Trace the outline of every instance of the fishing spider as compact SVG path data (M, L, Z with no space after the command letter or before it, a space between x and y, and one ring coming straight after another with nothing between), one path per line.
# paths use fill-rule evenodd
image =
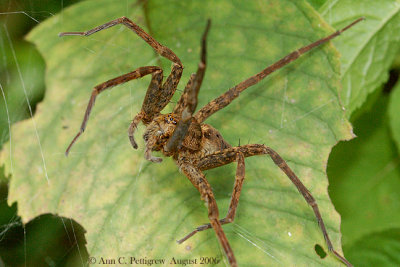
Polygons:
M75 142L84 131L96 98L98 94L111 87L151 74L152 78L145 97L141 110L134 118L128 130L129 139L134 149L138 147L134 137L135 130L140 122L147 126L143 137L145 141L145 159L159 164L163 159L152 155L152 151L160 151L166 156L172 156L178 166L200 193L201 197L208 205L208 215L210 223L198 227L177 243L183 242L198 232L208 229L213 228L221 245L225 252L231 266L238 266L235 257L221 225L233 222L235 215L245 175L245 167L244 158L257 155L269 155L273 161L290 179L312 208L327 244L329 250L340 260L348 266L353 266L334 249L327 232L316 202L311 194L279 154L267 146L260 144L251 144L233 147L229 144L215 128L203 122L216 112L230 104L242 92L249 87L257 83L273 72L293 61L306 52L334 38L363 19L358 19L344 28L328 36L301 48L289 54L260 72L236 85L203 107L194 114L197 104L197 97L206 70L206 40L210 25L210 19L201 40L201 59L196 73L192 74L183 92L172 113L160 114L175 92L183 71L183 66L179 58L174 52L157 41L136 24L124 16L85 32L62 32L59 36L75 35L87 36L102 30L119 24L123 24L134 32L152 47L157 53L173 62L171 73L163 84L163 70L157 66L149 66L141 67L131 72L107 81L94 87L79 131L66 150L66 156ZM237 161L236 178L227 216L219 220L219 213L212 189L202 171L218 167Z

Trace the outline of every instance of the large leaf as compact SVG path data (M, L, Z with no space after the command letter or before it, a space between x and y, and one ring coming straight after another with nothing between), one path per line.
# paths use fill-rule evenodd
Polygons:
M9 125L30 116L30 111L27 105L31 105L32 111L36 102L43 96L44 86L43 74L44 72L44 63L38 52L31 43L23 42L15 42L11 37L6 27L0 27L0 39L2 47L1 55L3 58L0 68L0 149L4 142L9 139Z
M400 244L398 240L392 238L388 243L388 236L391 232L394 237L399 229L398 217L400 200L397 193L400 189L399 176L399 155L396 151L389 132L386 111L388 96L382 94L382 85L387 79L392 62L399 50L399 30L400 24L399 7L399 1L328 1L320 10L325 19L335 27L339 27L355 17L363 16L367 19L347 35L333 42L342 54L342 76L343 90L340 95L342 102L348 110L347 115L354 120L354 131L358 138L347 143L340 143L333 151L330 156L328 172L330 184L329 191L335 206L342 217L343 248L348 258L353 264L361 266L396 266L400 264L398 257L392 257ZM399 105L393 104L392 109L393 117L397 116ZM397 127L395 118L392 122L393 129Z
M347 22L359 17L366 17L365 21L357 27L350 34L341 37L340 41L333 41L335 45L342 55L341 60L342 66L341 73L343 88L340 94L342 103L348 111L346 116L350 117L354 111L364 103L368 95L381 86L388 78L388 71L395 57L395 53L399 50L400 35L398 33L400 30L400 1L396 0L388 0L376 1L372 0L362 1L340 0L329 0L320 9L321 14L333 27L338 28L346 24Z
M361 238L356 242L346 249L346 253L350 259L354 259L353 262L356 266L383 266L387 267L391 266L395 267L399 266L400 262L400 228L391 228L387 230L380 232L374 232L370 234L366 235Z
M199 41L207 18L211 16L213 23L209 38L208 70L199 97L201 106L242 80L254 74L291 51L331 33L333 29L329 28L306 2L273 0L261 2L223 1L214 2L184 1L148 1L145 18L142 7L135 3L100 0L84 2L43 23L28 38L35 42L45 58L47 66L46 80L47 88L46 96L33 119L13 126L13 148L6 146L1 155L12 177L9 196L9 203L16 201L24 223L45 212L75 219L87 230L88 252L95 257L113 258L133 256L137 258L176 258L197 259L201 256L214 257L226 262L213 231L198 233L181 246L174 242L208 219L206 209L192 185L178 170L171 159L165 159L161 165L145 161L143 157L143 141L139 142L140 149L136 151L131 148L126 133L130 120L139 109L149 82L149 77L107 91L99 96L87 129L67 159L64 155L65 148L79 128L92 86L140 66L157 64L158 60L151 48L126 28L118 26L87 38L75 37L57 38L57 32L86 30L123 15L129 17L144 27L148 20L153 35L161 42L175 51L186 65L180 90L191 73L196 69L199 57ZM283 156L316 198L334 245L340 251L340 220L327 195L326 162L332 146L340 140L352 138L351 129L338 102L339 76L338 52L328 43L244 92L239 99L207 121L219 129L230 143L264 143L270 145ZM323 237L311 209L285 175L266 157L247 158L246 179L235 223L224 227L240 264L246 266L259 264L308 266L313 265L338 265L338 261L332 254L322 260L313 249L317 243L327 250ZM213 187L222 214L226 214L234 179L235 165L208 171L207 175ZM162 64L167 75L170 63L162 59Z
M361 267L366 260L362 260L365 249L356 250L359 243L371 236L374 238L376 253L375 261L382 260L380 266L399 265L400 261L395 257L387 257L383 258L378 254L385 254L384 250L396 250L399 245L399 240L387 243L386 235L379 232L387 232L391 229L400 229L400 188L399 155L391 138L387 115L388 95L381 95L371 110L358 118L354 123L355 134L359 137L349 142L340 144L332 151L329 163L328 173L330 178L331 197L342 217L343 244L345 251L349 250L354 258L353 263L359 263Z

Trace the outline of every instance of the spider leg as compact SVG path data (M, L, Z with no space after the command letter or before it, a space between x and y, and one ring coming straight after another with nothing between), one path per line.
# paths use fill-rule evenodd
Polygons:
M84 32L63 32L58 35L61 36L69 36L73 35L84 36L88 36L107 28L120 24L124 25L133 31L153 48L160 55L174 62L171 73L163 85L161 87L162 79L162 69L158 72L153 73L153 78L150 84L143 103L141 112L135 117L128 130L129 139L134 149L138 148L134 138L134 133L141 119L146 124L150 122L169 102L175 92L183 71L183 66L180 60L172 50L167 47L162 45L147 33L143 29L126 17L121 17ZM73 144L83 131L81 130L73 140L70 146ZM67 155L70 148L67 149Z
M229 208L226 217L220 220L221 225L233 222L235 217L237 207L239 200L242 187L245 176L245 166L244 157L242 153L238 152L236 161L238 162L237 165L236 175L235 182ZM189 234L177 242L180 244L188 239L198 232L208 229L212 227L210 223L206 224L198 227L193 231Z
M211 225L215 232L220 243L223 248L231 266L237 267L237 263L233 252L222 228L219 218L219 214L218 207L216 202L210 185L201 170L194 166L189 163L179 161L178 163L182 171L199 191L202 199L207 203L208 209L208 215Z
M173 113L178 114L182 114L184 107L185 109L185 104L187 101L188 95L191 87L192 87L194 79L196 76L197 75L193 73L190 77L188 82L181 96L173 110Z
M173 133L166 146L166 151L169 152L177 150L181 145L188 131L189 127L192 122L192 116L196 108L197 104L198 93L202 83L204 76L206 68L206 40L211 24L210 18L207 22L207 25L202 37L201 46L201 58L196 74L192 76L187 85L183 94L178 102L181 104L176 107L177 110L182 110L181 114L181 118L176 127Z
M350 262L342 256L334 249L328 234L324 223L317 204L314 198L308 190L279 154L267 146L259 144L250 144L241 146L228 148L218 152L204 156L198 163L197 166L200 170L207 170L225 165L235 161L237 153L242 153L246 157L261 155L269 155L273 161L288 177L296 187L313 210L329 250L341 261L348 266L352 266Z
M301 48L289 54L266 68L257 74L243 81L230 89L215 99L210 102L199 110L194 116L199 123L201 123L204 121L214 113L230 104L231 102L239 96L239 94L249 87L256 84L273 72L283 67L296 59L310 50L334 38L357 23L365 18L359 18L344 28L328 36L308 45Z
M136 149L138 148L138 146L134 138L134 133L137 128L138 125L142 119L144 115L141 111L140 113L137 114L132 121L128 129L128 136L130 141L133 148Z
M104 29L106 29L119 24L123 24L124 25L133 31L147 43L159 54L164 57L181 66L183 65L180 60L172 50L164 46L157 41L147 33L140 27L129 19L125 17L120 18L116 19L99 26L87 31L83 32L65 32L59 33L59 37L66 36L76 35L81 36L88 36Z
M159 67L153 66L147 66L145 67L141 67L131 72L115 78L107 81L98 85L94 87L88 104L86 110L80 129L80 130L73 139L65 152L67 156L71 148L76 141L79 137L84 131L86 127L88 120L96 99L97 95L107 89L126 82L143 77L144 76L153 73L161 73L162 77L162 71ZM155 77L153 74L153 79Z
M154 108L155 112L156 113L157 113L164 109L164 108L170 101L176 90L178 84L180 80L183 70L182 66L178 65L179 64L174 64L172 68L171 74L169 75L163 85L158 98L156 102L157 103Z
M183 69L179 64L174 64L172 68L171 72L164 84L161 86L163 77L162 71L156 72L153 74L153 78L149 86L144 100L142 106L141 112L135 116L128 130L128 136L133 148L137 149L137 144L134 138L134 133L136 129L138 124L142 121L146 124L150 123L153 119L169 102L175 92L181 77Z

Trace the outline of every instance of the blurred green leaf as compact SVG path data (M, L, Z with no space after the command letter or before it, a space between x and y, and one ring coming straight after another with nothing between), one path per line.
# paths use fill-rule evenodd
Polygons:
M396 0L384 0L380 1L370 0L363 1L341 0L329 0L319 10L326 21L336 28L340 28L357 18L361 17L365 17L365 21L350 31L345 32L342 36L333 42L342 55L341 60L342 65L341 72L343 88L340 94L341 100L346 109L348 117L365 102L367 96L382 85L388 78L389 69L399 48L400 40L400 1Z
M31 105L33 112L36 103L42 99L44 91L44 81L43 77L44 69L44 63L42 58L32 44L25 42L18 42L14 43L5 27L0 27L0 47L2 47L4 53L0 68L0 146L9 139L9 125L30 116L30 113L27 101Z
M400 159L390 135L387 114L388 95L381 95L371 110L358 118L354 123L354 128L357 138L349 142L341 143L334 148L330 157L328 172L330 179L330 190L333 203L342 217L342 227L344 250L352 248L352 255L356 255L355 248L355 243L365 236L377 232L400 227L400 174L399 169ZM383 244L386 240L380 240L379 244ZM356 262L357 258L350 258ZM378 240L379 234L374 238Z
M259 71L294 50L332 32L307 3L295 1L244 2L240 1L201 2L191 1L150 1L146 7L147 21L142 11L142 7L135 2L120 3L101 0L84 2L64 11L63 17L57 16L41 24L28 38L35 42L45 58L47 66L46 81L47 88L46 97L33 120L17 124L13 128L13 143L10 156L7 145L1 155L12 177L8 202L18 201L19 212L24 223L45 212L75 219L87 230L88 251L91 256L110 258L134 256L144 258L195 258L206 256L225 260L213 231L208 231L198 234L183 245L177 245L175 241L191 231L194 227L208 221L206 209L192 185L169 159L158 165L143 160L143 140L138 151L131 149L126 133L130 120L140 108L149 81L149 77L107 91L99 96L87 129L67 159L63 152L79 128L92 86L145 65L156 65L159 59L150 47L127 29L119 26L87 38L71 37L57 38L57 32L87 30L100 24L124 15L143 26L149 21L152 34L162 43L174 50L186 66L180 89L198 66L200 38L207 18L211 16L213 23L209 38L208 70L200 95L199 106L203 105L237 83ZM331 44L317 49L244 92L239 99L207 121L219 129L229 142L236 145L240 137L243 143L267 143L281 154L315 196L335 247L340 251L339 218L327 195L326 162L332 146L340 140L352 138L351 127L345 118L337 97L339 86L339 65L338 54ZM338 265L338 260L330 254L322 260L313 249L317 243L327 250L323 237L311 209L285 175L267 157L247 158L246 180L235 223L224 227L240 264L247 266L256 264L305 266ZM234 179L235 165L206 172L212 185L222 214L226 214ZM162 58L166 76L171 64Z
M398 82L394 88L391 93L389 109L389 117L390 121L389 121L393 138L397 146L399 152L400 150L400 98L400 82Z
M314 9L318 10L327 0L307 0L310 4L311 5L315 8Z
M396 54L396 56L394 60L392 65L392 69L394 69L399 70L400 68L400 52L399 50Z
M347 248L346 247L346 252L349 258L353 259L352 263L356 266L377 266L394 267L399 266L400 262L400 228L395 228L393 229L389 229L385 231L379 232L375 232L367 235L357 240L354 244Z
M335 27L340 27L355 18L363 16L366 20L340 38L334 40L334 44L342 54L342 78L343 90L340 97L347 110L347 116L352 118L354 122L354 130L358 138L347 143L341 143L335 147L330 156L328 172L330 183L329 188L333 203L342 217L343 248L345 253L353 264L361 266L391 266L395 262L400 263L391 256L383 257L379 254L387 253L385 236L376 233L399 226L398 219L394 214L398 214L400 204L398 194L400 188L399 175L399 156L394 147L389 131L386 111L387 107L388 95L382 95L383 84L388 79L390 67L399 50L399 37L398 33L400 24L399 13L400 1L341 1L328 1L320 10L325 19ZM377 251L366 256L365 248L359 245L372 235L374 244ZM367 242L369 247L373 242Z

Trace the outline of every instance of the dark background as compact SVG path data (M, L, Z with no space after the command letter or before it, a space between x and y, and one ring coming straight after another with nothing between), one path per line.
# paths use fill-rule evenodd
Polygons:
M11 123L30 117L29 105L23 92L24 86L33 114L37 103L43 99L45 92L44 78L45 74L45 64L41 56L33 45L24 40L24 36L34 27L46 19L59 12L64 8L79 1L77 0L62 0L58 1L50 0L33 1L13 0L0 0L0 83L6 98L5 102L1 93L0 98L0 149L3 143L8 142L8 118L5 107L6 102ZM80 225L69 219L48 214L36 218L25 225L23 225L18 215L18 207L16 203L11 206L7 205L8 181L9 177L4 177L4 169L0 167L0 266L86 266L88 254L85 247L84 230Z

